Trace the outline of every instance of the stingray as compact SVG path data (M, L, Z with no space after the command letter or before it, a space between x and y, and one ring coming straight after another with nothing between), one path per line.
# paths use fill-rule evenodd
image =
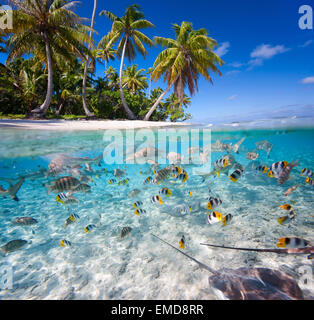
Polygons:
M302 291L295 280L286 274L280 271L267 268L249 268L243 267L236 269L223 268L218 270L213 269L178 249L164 240L153 234L151 234L155 237L195 262L202 268L210 272L209 283L212 287L222 292L225 297L231 300L301 300L305 298Z

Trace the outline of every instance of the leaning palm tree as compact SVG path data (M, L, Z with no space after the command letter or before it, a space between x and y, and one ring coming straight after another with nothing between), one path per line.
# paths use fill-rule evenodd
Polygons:
M116 52L118 57L121 58L119 83L120 85L120 93L122 102L129 119L137 119L128 106L124 97L122 83L122 73L125 55L130 62L135 60L136 52L137 51L145 57L147 52L143 44L144 43L151 47L155 44L145 35L138 30L154 27L152 23L144 18L144 14L140 11L140 7L137 5L132 5L126 8L125 15L120 18L107 10L103 10L99 15L104 15L110 19L113 23L112 28L108 35L101 39L99 43L110 40L107 44L119 42Z
M191 96L198 90L197 82L200 75L203 75L206 79L212 83L212 80L208 70L210 70L221 75L220 71L218 70L217 65L222 66L224 62L212 51L217 44L215 40L209 37L206 29L194 30L192 24L188 22L182 22L180 26L174 23L173 28L175 32L175 39L159 37L154 38L155 43L167 48L157 56L153 66L152 78L155 82L162 76L164 76L164 81L167 81L167 88L151 108L144 118L147 121L165 95L174 87L175 94L180 101L183 101L185 88L187 85Z
M143 89L143 90L148 87L147 83L147 79L142 73L146 70L142 69L137 69L138 65L134 65L127 67L127 69L123 72L123 76L122 80L123 88L128 88L134 96L137 93L138 89Z
M8 54L7 63L15 58L27 54L35 55L45 64L48 71L47 90L45 100L41 106L31 111L32 113L44 116L50 104L53 92L53 60L54 56L59 55L66 59L71 60L74 53L82 59L88 51L85 45L89 40L88 31L88 27L82 24L84 19L80 17L71 10L77 2L70 2L66 0L9 0L14 8L12 12L14 24L6 46Z
M86 95L86 89L87 75L90 62L90 58L88 55L84 66L84 71L82 87L82 97L83 107L86 114L86 115L90 117L95 115L94 114L90 112L87 106ZM90 34L90 40L88 44L88 50L90 50L92 43L93 30L95 18L96 11L97 5L97 0L94 0L94 5L92 15L91 25Z

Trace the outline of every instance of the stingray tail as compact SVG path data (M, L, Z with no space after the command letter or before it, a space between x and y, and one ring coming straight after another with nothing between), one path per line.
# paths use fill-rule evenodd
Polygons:
M182 254L191 260L197 263L201 268L205 269L214 274L216 273L215 271L208 266L199 261L192 257L180 250L175 247L166 241L153 234L151 235L155 237L158 239L174 249Z

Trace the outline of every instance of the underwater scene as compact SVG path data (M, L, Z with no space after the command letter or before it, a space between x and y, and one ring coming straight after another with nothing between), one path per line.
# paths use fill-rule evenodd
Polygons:
M314 179L314 129L271 129L214 131L204 127L184 127L185 134L178 140L175 131L153 129L145 138L134 142L134 149L129 144L137 130L124 130L112 140L109 131L78 131L68 132L1 129L0 162L0 299L177 299L240 299L257 292L258 287L242 280L257 279L267 298L291 298L314 299L312 272L314 213L313 209ZM228 249L230 248L263 249L259 251ZM198 140L191 143L193 131L201 133L193 136Z

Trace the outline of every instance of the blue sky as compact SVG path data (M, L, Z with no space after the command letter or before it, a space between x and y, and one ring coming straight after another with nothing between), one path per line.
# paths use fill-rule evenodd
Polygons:
M139 4L145 16L157 27L144 31L151 39L155 36L173 37L172 23L180 24L183 20L192 22L195 29L206 28L220 46L217 52L226 63L221 69L223 76L213 75L214 86L201 78L199 84L199 91L192 99L192 104L188 111L192 114L194 121L209 121L213 119L220 118L254 117L261 117L265 114L289 114L293 112L303 115L313 114L314 106L314 30L301 30L297 24L300 16L298 12L300 5L309 4L314 9L314 0L265 0L261 1L245 0L196 0L192 1L182 0L165 0L103 1L99 0L97 10L95 27L99 34L95 36L96 42L109 31L111 24L107 18L99 15L100 11L106 9L121 17L128 5L135 3ZM144 60L141 56L137 57L135 63L141 68L151 67L162 47L147 48L149 56ZM90 18L92 14L93 0L84 0L76 11L82 16ZM97 64L97 75L101 75L105 67ZM119 69L119 61L109 63L115 68ZM153 87L160 85L165 88L162 82L157 82Z

